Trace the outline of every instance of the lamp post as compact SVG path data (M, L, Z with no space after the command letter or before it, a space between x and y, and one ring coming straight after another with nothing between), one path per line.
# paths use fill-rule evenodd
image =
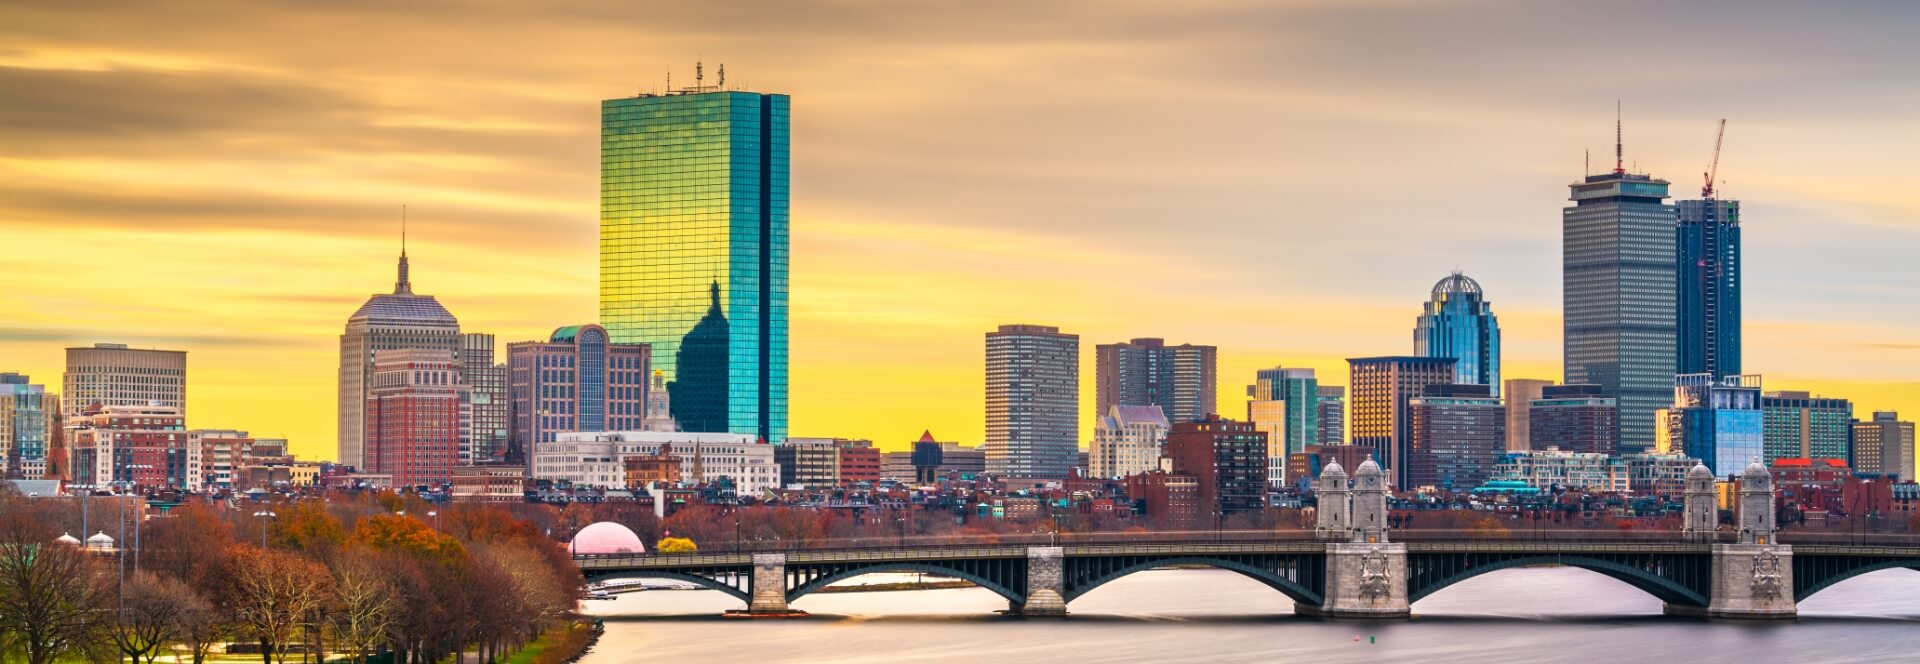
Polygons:
M266 548L265 542L267 526L267 519L276 518L277 514L269 510L261 510L253 513L253 517L261 518L260 526L261 538L261 548Z

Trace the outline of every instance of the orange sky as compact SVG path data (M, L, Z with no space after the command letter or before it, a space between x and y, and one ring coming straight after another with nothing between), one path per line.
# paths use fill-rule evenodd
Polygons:
M1559 377L1559 210L1586 151L1611 152L1613 100L1625 100L1628 159L1690 195L1708 158L1715 119L1729 117L1722 192L1745 203L1746 368L1775 389L1805 389L1854 399L1858 413L1894 407L1920 415L1920 193L1920 72L1910 67L1914 8L1784 5L1548 7L1507 3L900 3L788 2L616 8L593 3L267 3L0 5L0 233L9 258L0 274L0 366L57 386L63 346L108 341L189 350L190 424L293 438L296 453L315 459L332 455L337 334L360 300L391 287L399 205L410 205L415 289L439 296L469 330L528 340L595 316L598 101L688 80L694 59L727 63L730 82L793 95L792 434L865 437L897 449L929 427L941 438L977 443L982 433L982 334L1003 322L1049 323L1081 335L1089 404L1092 345L1146 335L1221 346L1221 409L1234 414L1253 369L1279 364L1316 367L1326 383L1345 384L1345 357L1410 352L1412 321L1433 282L1457 267L1482 282L1504 324L1506 377Z

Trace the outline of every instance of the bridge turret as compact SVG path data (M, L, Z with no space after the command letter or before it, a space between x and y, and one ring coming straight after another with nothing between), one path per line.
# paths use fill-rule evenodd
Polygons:
M1718 527L1718 510L1715 480L1710 470L1702 463L1693 467L1686 475L1684 486L1683 537L1690 541L1713 541Z
M1315 483L1316 509L1316 533L1321 540L1346 541L1352 538L1351 508L1350 501L1351 497L1347 474L1337 461L1331 461L1322 471Z
M1353 542L1387 543L1387 496L1385 476L1379 464L1370 457L1355 471L1351 504L1350 524L1354 531Z
M1739 542L1745 544L1768 544L1777 529L1771 476L1767 469L1757 460L1750 464L1741 472L1738 502Z

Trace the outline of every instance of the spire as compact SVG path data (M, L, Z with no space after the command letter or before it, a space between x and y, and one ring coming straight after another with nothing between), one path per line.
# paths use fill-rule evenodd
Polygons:
M398 272L394 295L412 295L410 280L408 259L406 252L406 206L403 204L402 235L402 245L398 265Z
M1624 166L1623 153L1623 127L1621 117L1621 108L1620 101L1616 99L1616 167L1614 170L1614 175L1622 175L1626 173Z
M717 279L711 283L710 289L711 305L710 312L718 314L721 310L720 295Z

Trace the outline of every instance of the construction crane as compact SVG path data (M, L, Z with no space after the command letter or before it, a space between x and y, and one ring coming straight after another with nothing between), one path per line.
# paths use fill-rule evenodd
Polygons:
M1717 173L1717 166L1722 144L1726 122L1724 118L1719 120L1718 131L1708 171L1704 173L1704 184L1702 192L1702 199L1714 199L1714 184Z

